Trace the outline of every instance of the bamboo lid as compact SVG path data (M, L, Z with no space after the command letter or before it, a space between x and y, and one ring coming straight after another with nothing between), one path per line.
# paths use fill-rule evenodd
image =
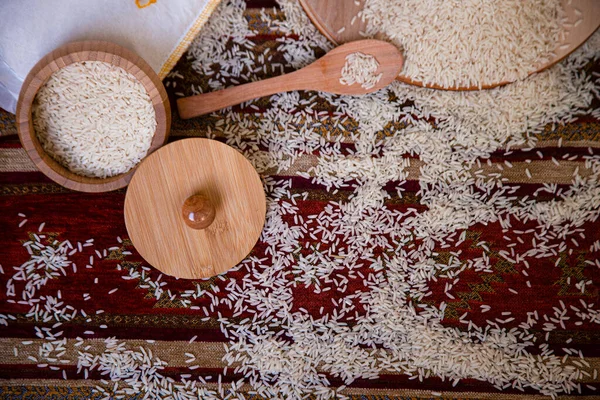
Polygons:
M246 257L257 241L264 225L266 209L264 189L258 174L248 160L236 150L215 140L194 138L176 141L161 148L142 161L132 179L126 194L124 210L126 226L129 236L139 253L154 267L165 273L176 277L193 279L209 277L227 271Z

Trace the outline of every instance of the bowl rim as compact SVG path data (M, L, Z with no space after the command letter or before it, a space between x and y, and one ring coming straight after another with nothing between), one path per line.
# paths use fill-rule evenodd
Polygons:
M85 41L71 42L56 49L44 56L31 70L23 83L17 104L16 117L18 135L22 145L30 159L43 174L60 185L69 189L85 192L104 192L119 189L128 185L138 165L124 173L108 178L93 178L75 174L59 163L46 153L38 140L33 127L33 119L31 115L33 102L37 93L41 87L54 72L71 64L84 61L102 61L118 66L135 76L142 84L150 96L155 113L157 125L147 156L167 142L171 121L171 110L167 93L159 77L146 61L130 50L110 41Z

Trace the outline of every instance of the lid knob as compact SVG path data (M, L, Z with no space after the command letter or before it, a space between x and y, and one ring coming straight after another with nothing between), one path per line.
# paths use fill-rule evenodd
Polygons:
M197 194L191 196L186 199L182 207L182 215L186 224L193 229L205 229L215 220L215 207L207 197L201 194Z

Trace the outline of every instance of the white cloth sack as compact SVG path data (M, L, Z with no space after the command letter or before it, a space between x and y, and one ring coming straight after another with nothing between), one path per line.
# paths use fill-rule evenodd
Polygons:
M114 42L135 52L147 61L162 79L171 70L221 0L0 0L0 108L14 113L21 86L30 69L45 55L58 47L73 41L88 40L104 40Z

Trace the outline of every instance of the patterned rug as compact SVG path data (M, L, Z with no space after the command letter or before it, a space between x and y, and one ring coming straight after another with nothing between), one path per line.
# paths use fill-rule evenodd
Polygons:
M247 259L228 274L201 281L177 280L161 274L143 261L128 239L123 219L124 190L101 194L78 193L62 188L37 171L19 144L12 116L0 110L0 285L7 290L0 291L0 399L165 398L300 398L403 399L412 398L483 399L530 399L548 396L600 398L600 222L600 110L598 50L571 62L577 73L555 69L531 84L515 84L492 95L485 93L438 99L437 94L400 85L365 98L351 99L306 92L263 98L212 115L184 121L174 112L170 141L191 137L210 137L236 147L250 159L263 178L268 199L268 219L262 238ZM254 1L245 4L228 0L164 83L173 102L177 97L288 72L323 54L328 46L293 3ZM529 105L512 107L508 97ZM513 134L517 123L522 123L522 135Z

